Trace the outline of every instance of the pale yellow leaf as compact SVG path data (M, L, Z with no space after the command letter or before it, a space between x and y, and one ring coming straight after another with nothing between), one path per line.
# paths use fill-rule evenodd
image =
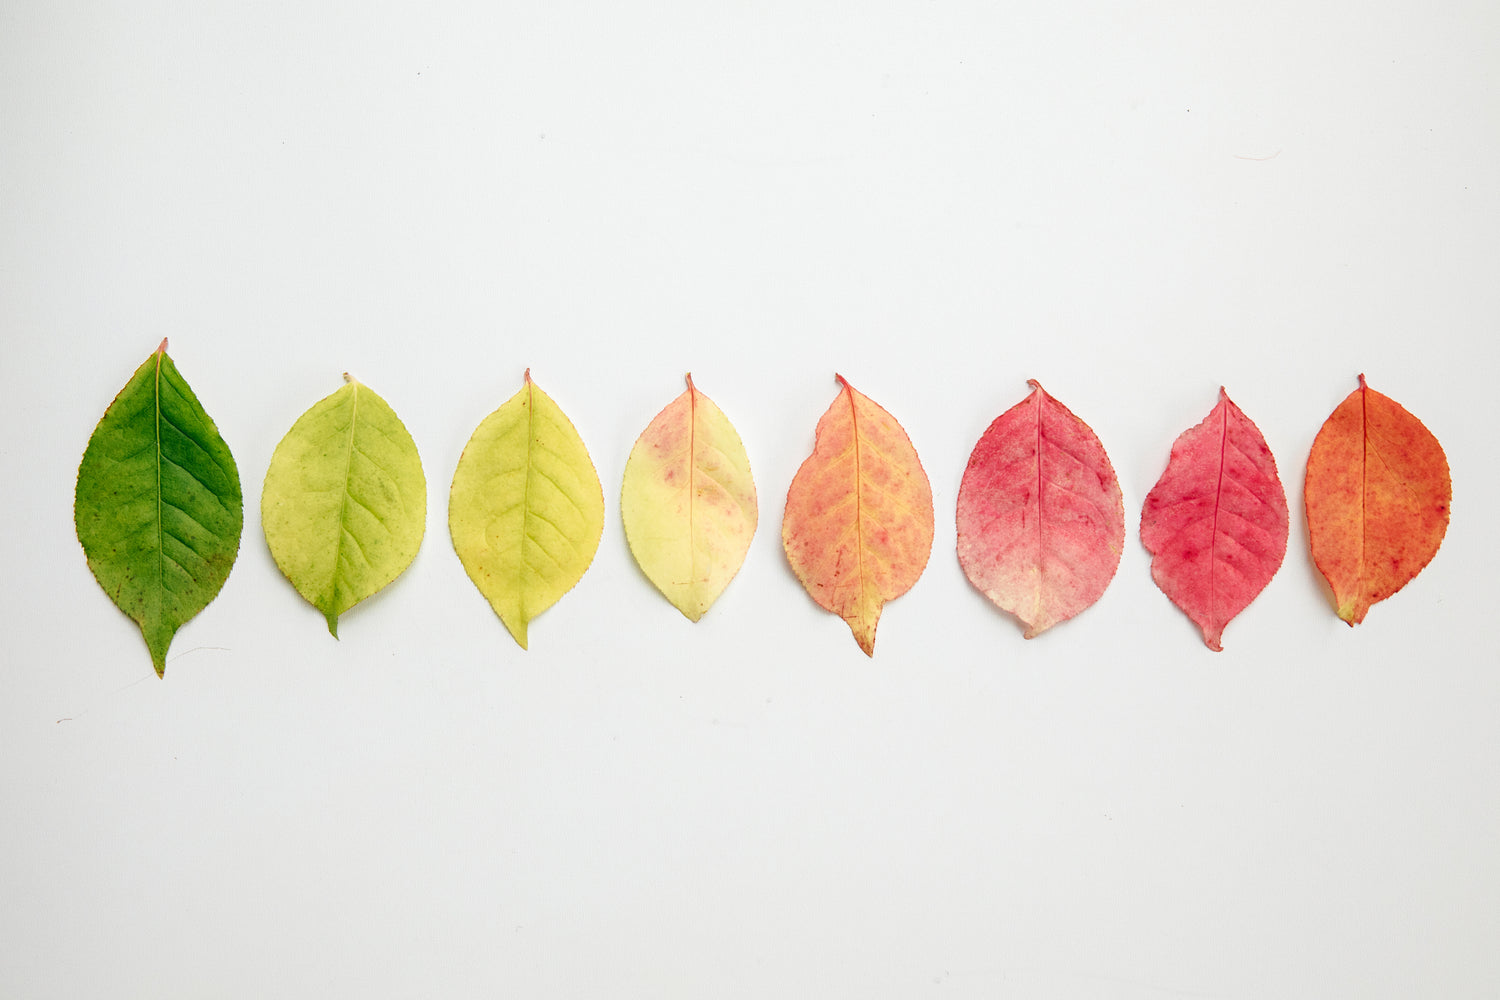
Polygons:
M717 405L696 389L689 374L686 391L656 416L637 440L626 465L620 508L629 546L644 573L677 609L696 623L728 585L744 561L758 521L757 498L747 455L738 433Z

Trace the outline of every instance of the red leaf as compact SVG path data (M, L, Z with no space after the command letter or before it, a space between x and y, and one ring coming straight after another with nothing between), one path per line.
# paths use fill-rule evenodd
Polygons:
M1339 616L1352 626L1362 621L1371 605L1392 595L1410 581L1435 555L1448 527L1452 487L1444 449L1422 422L1389 397L1367 387L1361 374L1358 388L1337 407L1319 431L1309 455L1304 493L1313 559L1334 592Z
M995 604L1023 620L1028 639L1089 607L1102 595L1117 570L1124 539L1123 504L1116 474L1099 439L1085 423L1031 380L1032 394L994 420L975 446L962 479L957 502L957 546L960 563L971 582Z
M1159 587L1201 627L1206 645L1219 652L1223 627L1261 592L1282 564L1288 537L1288 507L1274 459L1261 433L1221 389L1220 401L1206 419L1175 440L1166 471L1147 497L1142 512L1141 541L1153 555L1152 574Z

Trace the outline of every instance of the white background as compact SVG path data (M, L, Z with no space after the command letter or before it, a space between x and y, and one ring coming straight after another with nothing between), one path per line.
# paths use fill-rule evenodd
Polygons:
M1500 311L1500 6L1474 2L765 3L738 14L707 4L7 4L0 11L0 486L5 666L0 711L0 995L7 997L1472 997L1500 995L1500 661L1496 654L1496 318ZM240 559L219 598L179 633L159 682L137 631L91 579L71 523L76 464L102 410L162 337L237 457L247 502ZM1126 498L1128 544L1115 582L1096 606L1033 642L967 584L954 556L953 502L969 449L1031 376L1092 425L1110 451ZM260 483L279 436L348 370L387 398L416 437L429 478L429 533L406 576L343 619L338 642L274 568L258 524ZM518 388L526 366L580 428L606 488L607 528L593 568L517 647L464 575L446 534L446 488L467 435ZM801 591L780 550L783 499L839 371L904 423L930 474L939 517L932 560L917 587L887 608L873 661ZM1451 531L1430 568L1353 631L1337 620L1307 553L1300 484L1312 436L1361 373L1424 420L1446 447L1456 488ZM1213 652L1151 581L1137 516L1176 435L1207 415L1222 383L1270 441L1295 513L1286 564ZM742 572L705 620L690 626L635 569L618 520L618 488L630 444L691 371L742 432L760 487L762 523Z

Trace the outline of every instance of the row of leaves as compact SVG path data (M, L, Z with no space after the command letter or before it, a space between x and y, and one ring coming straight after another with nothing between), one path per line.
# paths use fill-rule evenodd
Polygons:
M109 597L139 625L159 675L175 631L218 594L237 556L244 515L238 472L226 443L167 354L165 339L109 406L83 453L75 500L75 524L90 567ZM1033 381L1030 395L992 422L969 457L957 501L958 557L967 576L990 600L1025 623L1027 639L1091 606L1118 570L1125 534L1122 496L1114 470L1095 432ZM393 581L414 560L426 526L426 481L413 439L383 398L346 375L346 385L302 414L274 451L262 494L262 523L273 558L297 590L324 615L334 636L340 615ZM592 562L604 528L603 488L574 425L527 373L521 390L480 424L462 452L450 492L449 527L454 547L470 578L523 649L529 622L571 590ZM841 392L817 424L815 446L790 485L781 534L789 563L815 602L846 621L861 649L872 656L881 608L913 586L928 562L934 535L933 499L927 476L905 431L890 414L839 377ZM1360 382L1325 422L1308 457L1305 498L1313 559L1332 587L1338 615L1352 625L1416 575L1436 553L1448 525L1451 482L1443 449L1420 420ZM1256 425L1222 392L1216 407L1174 443L1166 470L1144 502L1140 531L1157 585L1200 626L1206 645L1218 651L1224 626L1262 591L1285 559L1289 507L1271 452ZM626 463L620 508L629 546L645 574L684 615L696 622L720 596L743 562L758 522L757 497L745 448L730 421L687 377L687 390L650 421Z

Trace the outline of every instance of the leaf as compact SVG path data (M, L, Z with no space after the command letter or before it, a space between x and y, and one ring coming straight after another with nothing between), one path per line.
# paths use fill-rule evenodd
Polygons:
M264 483L261 506L263 528L274 560L299 593L324 614L330 633L337 637L338 616L382 589L408 568L416 555L425 530L426 483L414 441L384 399L346 374L346 384L301 415L275 449Z
M1261 433L1221 388L1220 401L1205 420L1175 440L1166 470L1146 498L1141 521L1141 541L1153 555L1152 574L1159 587L1202 629L1205 644L1219 652L1223 627L1262 591L1283 562L1288 536L1288 508L1274 459Z
M692 622L701 619L741 567L758 523L757 498L747 455L738 433L721 410L695 387L689 373L686 390L655 417L639 437L626 464L621 501L621 513L629 546L641 569L669 601Z
M1031 380L1032 394L994 420L974 448L962 479L957 501L957 545L959 560L969 580L995 604L1024 621L1028 639L1089 607L1103 594L1118 568L1124 537L1123 503L1116 474L1095 432Z
M930 556L934 527L932 495L926 474L905 431L888 412L852 388L842 376L836 376L843 390L818 422L813 453L803 462L790 486L783 523L783 543L792 569L817 604L845 619L861 649L872 657L877 625L884 603L903 595L918 580Z
M1448 527L1452 489L1448 464L1441 445L1422 422L1389 397L1367 387L1362 374L1357 388L1336 408L1319 431L1309 455L1304 493L1313 560L1334 592L1338 615L1352 626L1363 620L1371 605L1392 595L1417 575L1437 553Z
M166 655L175 632L208 604L220 591L236 559L242 527L242 497L237 469L227 445L166 352L165 338L110 404L87 444L79 470L75 498L75 527L91 570L112 601L140 626L158 676L164 676Z
M457 466L450 494L449 523L454 548L470 577L523 649L527 647L527 625L576 584L592 561L601 538L604 513L602 488L585 446L569 419L531 379L527 370L522 389L480 424L467 444Z

